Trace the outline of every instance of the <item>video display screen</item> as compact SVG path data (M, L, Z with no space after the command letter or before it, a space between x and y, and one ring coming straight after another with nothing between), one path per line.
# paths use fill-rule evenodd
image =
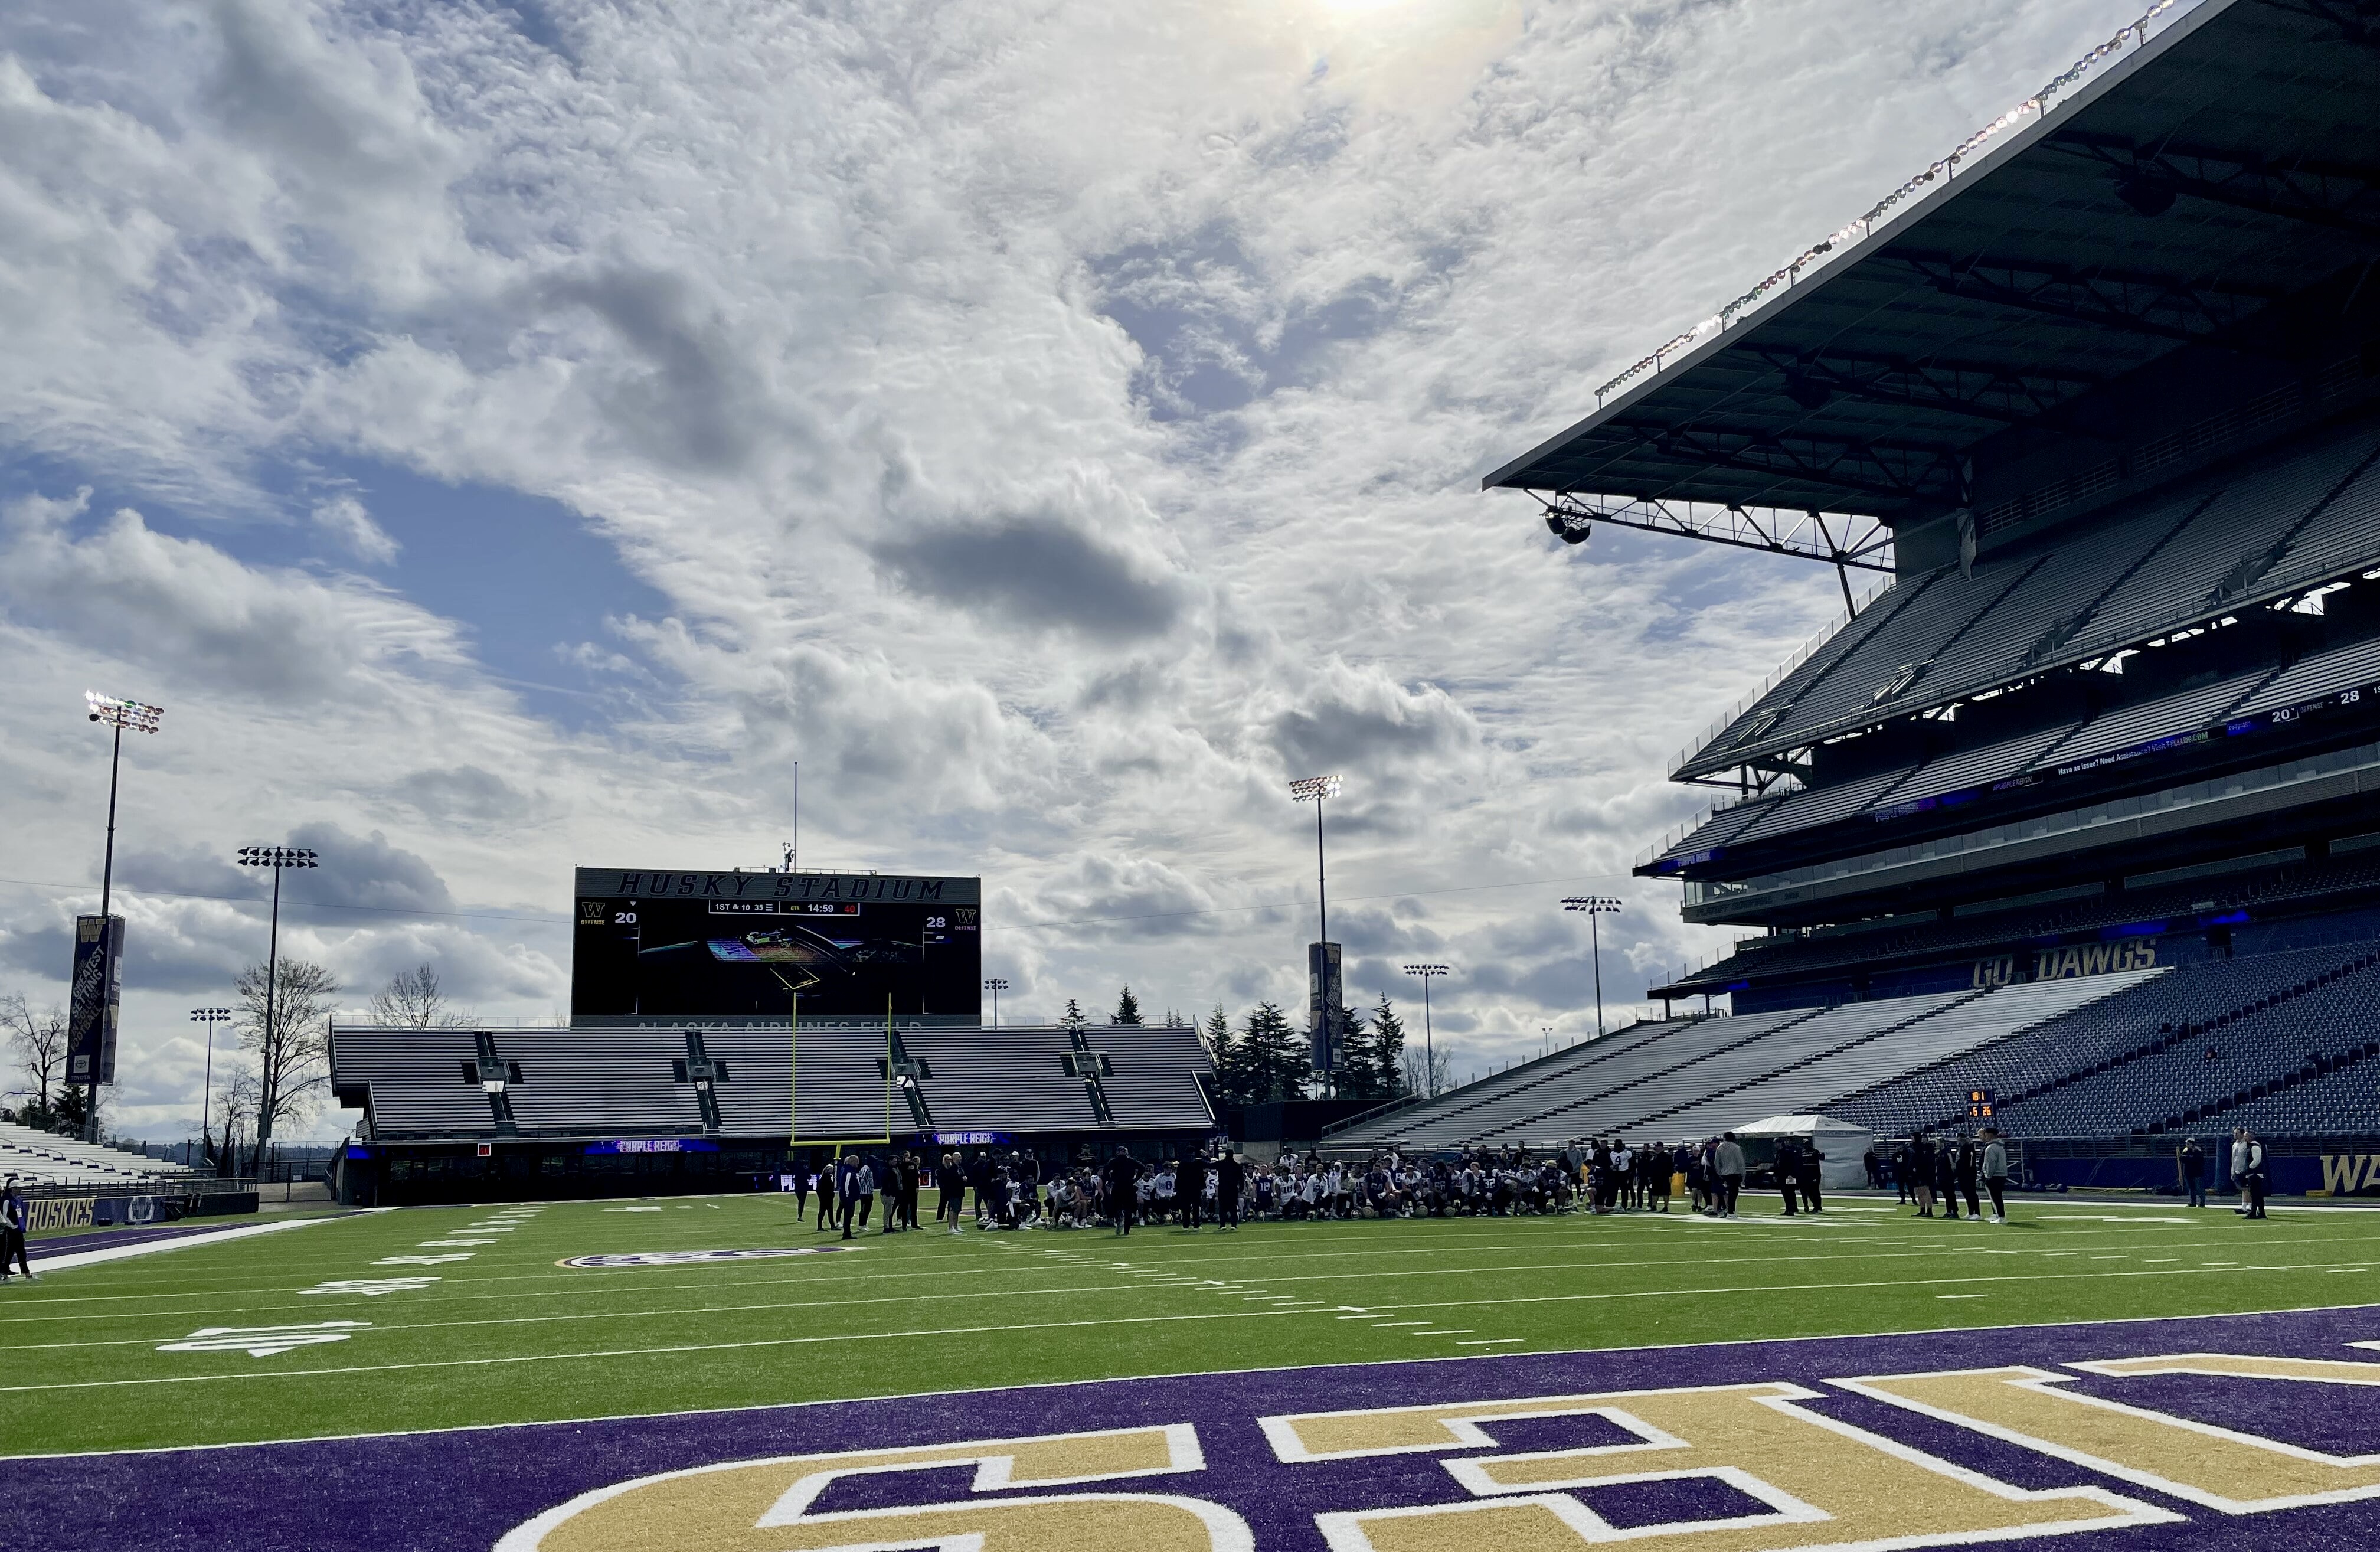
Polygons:
M674 872L580 868L577 876L571 1012L574 1025L774 1024L791 1016L796 993L804 1023L880 1024L889 1012L898 1025L972 1025L981 1023L980 882L979 879L836 873Z

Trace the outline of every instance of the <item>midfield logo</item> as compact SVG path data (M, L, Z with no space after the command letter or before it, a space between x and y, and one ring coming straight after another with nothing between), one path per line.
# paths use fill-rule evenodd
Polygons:
M2108 1393L2181 1377L2192 1386L2281 1381L2287 1389L2380 1387L2380 1363L2205 1352L2154 1356L1858 1376L1810 1383L1777 1379L1374 1406L875 1449L814 1451L674 1471L589 1490L514 1527L494 1552L625 1552L644 1547L834 1552L929 1547L953 1552L1243 1552L1319 1540L1331 1552L1571 1552L1623 1540L1641 1552L1769 1552L1942 1547L2079 1537L2078 1552L2115 1531L2108 1546L2187 1546L2215 1520L2380 1498L2380 1455L2337 1455L2116 1398ZM2029 1488L1958 1459L1964 1437L2000 1472L2025 1474L2017 1450L2065 1464L2067 1484ZM1257 1429L1269 1461L1247 1453L1209 1477L1206 1438L1236 1440ZM1432 1365L1403 1390L1460 1372ZM2073 1483L2076 1470L2111 1480Z

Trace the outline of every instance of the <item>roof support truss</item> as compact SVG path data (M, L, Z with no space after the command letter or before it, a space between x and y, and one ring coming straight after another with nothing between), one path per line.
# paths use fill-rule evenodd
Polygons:
M2261 214L2380 239L2380 175L2374 170L2300 160L2287 166L2170 144L2143 149L2126 139L2069 132L2052 140L2058 149L2106 167L2128 201L2156 194L2187 196Z
M1881 257L1943 294L2068 320L2096 329L2112 329L2180 341L2210 341L2239 327L2273 298L2271 294L2168 277L2024 264L1979 257L1957 259L1897 251Z
M1878 403L1931 409L2008 425L2033 420L2103 381L2098 378L1949 363L1925 363L1831 351L1803 354L1754 345L1743 351L1767 362L1785 379L1788 395L1805 408L1816 409L1836 394Z
M1543 503L1548 527L1568 542L1582 542L1595 522L1769 552L1796 555L1834 564L1840 570L1852 568L1893 575L1893 532L1874 517L1690 502L1586 496L1567 492L1533 492Z
M1947 502L1957 505L1961 475L1953 453L1939 448L1782 436L1769 432L1695 428L1643 433L1665 458L1686 456L1711 464L1898 502Z

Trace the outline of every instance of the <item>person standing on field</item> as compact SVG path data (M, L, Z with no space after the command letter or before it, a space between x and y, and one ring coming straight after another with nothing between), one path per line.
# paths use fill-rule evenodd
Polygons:
M1215 1165L1218 1228L1236 1231L1240 1224L1240 1204L1246 1179L1245 1165L1236 1151L1226 1149Z
M2264 1145L2244 1128L2242 1133L2247 1152L2246 1170L2243 1179L2248 1219L2261 1220L2266 1218L2265 1206L2267 1158Z
M1995 1126L1986 1125L1983 1133L1985 1143L1981 1162L1982 1178L1994 1206L1990 1222L1999 1226L2006 1221L2005 1197L2009 1170L2007 1149Z
M1965 1198L1970 1221L1981 1220L1978 1183L1980 1155L1975 1140L1971 1136L1961 1136L1953 1161L1953 1179L1955 1186Z
M18 1177L13 1174L6 1177L4 1186L0 1186L0 1281L5 1281L10 1274L8 1269L12 1261L30 1281L37 1277L30 1267L27 1251L28 1203L18 1189Z
M2203 1209L2205 1206L2205 1154L2196 1137L2187 1139L2179 1156L2180 1170L2187 1198L2187 1206Z
M937 1209L938 1225L947 1218L951 1234L961 1233L961 1216L964 1206L965 1185L963 1160L958 1149L946 1149L938 1165L936 1182L939 1193Z
M2239 1194L2240 1201L2233 1210L2243 1217L2248 1213L2249 1194L2247 1182L2250 1156L2248 1134L2245 1128L2233 1128L2229 1158L2231 1185Z
M1959 1218L1957 1160L1960 1143L1953 1138L1944 1138L1934 1148L1934 1194L1942 1206L1944 1219L1956 1221Z
M1724 1219L1737 1218L1737 1206L1745 1172L1745 1154L1730 1130L1724 1134L1717 1147L1714 1159L1718 1176L1718 1214Z

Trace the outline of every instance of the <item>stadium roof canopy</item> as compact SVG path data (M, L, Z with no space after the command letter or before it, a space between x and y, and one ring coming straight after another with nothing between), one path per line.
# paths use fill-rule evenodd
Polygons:
M2014 425L2058 425L2093 389L2191 346L2198 363L2290 353L2268 307L2380 256L2380 9L2372 0L2202 0L2193 9L2170 4L2042 111L2030 102L2009 127L1918 176L1907 198L1773 276L1774 289L1617 379L1594 414L1486 478L1484 487L1529 490L1572 514L1633 524L1877 565L1882 531L1971 506L1977 446ZM1643 521L1647 506L1686 503L1865 516L1865 556L1834 527L1804 541L1777 542L1773 526Z

